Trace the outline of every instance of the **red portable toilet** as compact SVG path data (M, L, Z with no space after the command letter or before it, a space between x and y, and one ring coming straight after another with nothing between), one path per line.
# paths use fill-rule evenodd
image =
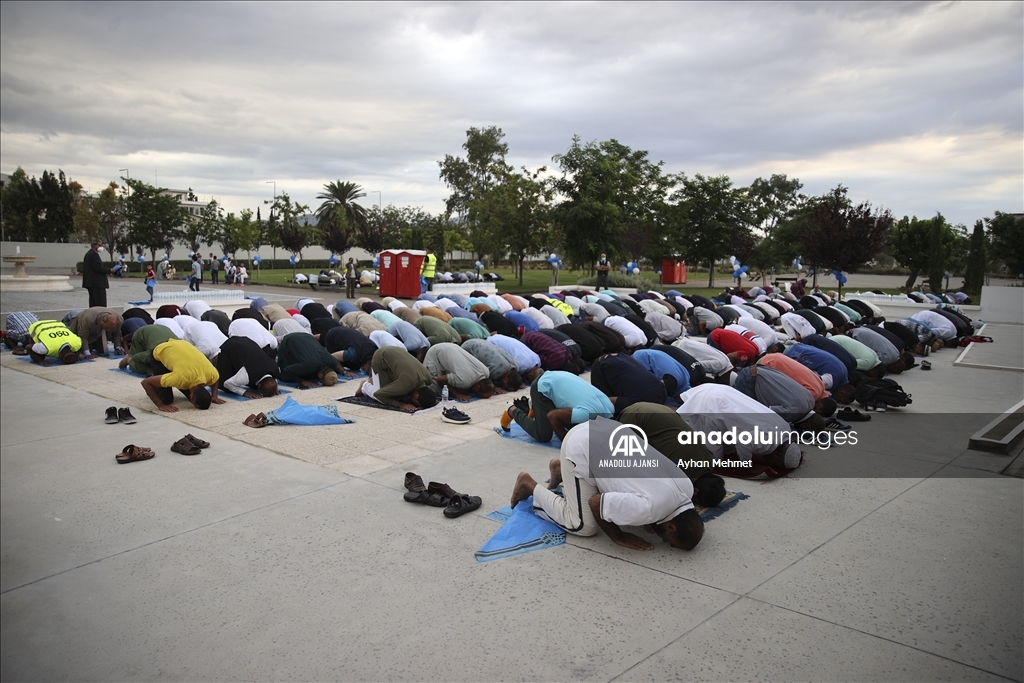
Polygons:
M401 298L417 299L421 292L420 279L421 267L427 252L416 250L385 250L379 254L379 293L381 297L390 296Z
M687 267L684 261L668 258L662 260L662 284L686 284L687 278Z

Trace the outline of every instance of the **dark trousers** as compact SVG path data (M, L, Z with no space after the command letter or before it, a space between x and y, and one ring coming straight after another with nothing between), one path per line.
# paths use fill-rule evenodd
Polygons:
M215 269L210 271L211 275L211 284L219 284L219 269Z
M433 287L434 279L433 277L429 277L431 278L426 278L427 286L427 290L428 292L433 291Z
M88 288L89 296L89 307L107 307L107 289L102 287L93 287Z
M357 279L353 277L346 277L346 296L350 299L355 298L355 294L356 286Z
M596 286L598 287L607 289L608 285L608 271L598 271L597 276L597 281Z
M200 291L199 286L202 279L193 276L190 280L189 289L196 292Z
M517 408L513 410L513 420L522 427L525 432L540 443L549 443L553 435L553 429L547 417L548 413L556 408L552 401L537 389L537 384L535 381L531 386L531 407L534 413L534 417L530 418L528 414Z

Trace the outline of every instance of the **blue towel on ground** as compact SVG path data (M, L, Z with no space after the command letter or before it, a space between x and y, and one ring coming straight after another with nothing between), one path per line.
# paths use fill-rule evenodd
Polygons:
M269 425L328 425L353 423L355 420L343 418L338 413L338 407L334 405L315 406L298 404L291 397L287 397L280 408L265 412Z
M509 432L505 432L500 426L495 426L494 431L502 437L534 445L555 449L560 449L561 445L561 441L557 436L553 436L551 441L547 443L540 443L527 434L518 424L513 422Z
M474 555L479 562L485 562L564 544L566 539L566 533L555 524L536 515L533 511L533 496L518 503L515 509L508 509L508 517L502 526ZM501 510L491 515L505 512Z

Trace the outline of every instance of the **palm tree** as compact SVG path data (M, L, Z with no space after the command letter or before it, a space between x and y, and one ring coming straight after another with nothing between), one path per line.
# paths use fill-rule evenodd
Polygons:
M320 231L322 246L329 250L341 254L351 245L354 231L366 226L366 210L354 200L367 196L358 184L340 181L325 184L324 191L316 196L323 201L315 213Z

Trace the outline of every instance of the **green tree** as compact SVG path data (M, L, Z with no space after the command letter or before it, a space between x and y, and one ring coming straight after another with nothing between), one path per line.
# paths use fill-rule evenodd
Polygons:
M183 225L189 220L187 211L174 196L166 194L164 190L134 179L122 178L131 192L125 197L125 216L128 227L128 240L138 249L150 251L150 261L155 261L157 250L171 250L175 241L181 238Z
M233 230L234 234L233 239L234 244L237 249L246 251L250 260L252 257L252 251L258 248L261 238L261 226L253 219L253 215L251 209L242 209L234 223Z
M356 231L366 223L366 210L355 201L367 195L358 184L350 182L343 182L339 180L324 185L324 191L317 195L317 199L323 200L315 214L317 219L319 243L326 249L334 253L342 254L353 244Z
M990 255L992 259L1002 261L1006 266L1011 276L1016 277L1024 277L1024 214L1013 214L996 211L993 218L985 218L990 237Z
M984 281L987 265L987 239L985 234L983 221L979 220L975 224L973 231L969 239L969 250L966 270L964 278L964 290L968 293L974 295L980 294Z
M9 240L30 241L35 234L42 202L41 192L38 183L34 178L30 179L22 167L18 167L10 176L9 182L3 188L2 194L4 238Z
M276 197L271 207L273 221L276 217L277 227L277 234L282 246L294 256L298 257L309 242L310 236L310 229L300 218L309 211L309 207L292 201L287 193L282 193ZM293 275L296 266L292 263Z
M929 276L929 287L936 292L941 291L941 282L946 271L958 269L963 253L963 239L957 228L949 225L940 213L930 219L904 218L894 224L891 237L891 253L896 262L910 271L905 289L910 292L921 272Z
M182 229L182 236L192 253L201 252L201 243L211 246L214 241L220 241L224 223L223 212L220 206L216 200L211 200L201 211L199 217L189 216Z
M726 175L707 177L697 173L691 178L683 174L678 177L679 187L671 197L675 203L670 215L670 242L677 252L686 255L690 262L707 264L709 268L709 287L714 287L715 264L729 255L736 246L745 243L745 233L749 233L749 215L743 190L732 186L730 178Z
M520 287L523 285L523 265L526 258L539 252L544 248L549 220L550 191L538 177L547 170L543 167L532 173L524 167L520 173L510 169L502 170L495 183L474 201L472 208L476 215L482 233L488 235L490 240L504 252L509 253L517 267Z
M481 208L480 200L497 181L497 177L508 170L505 158L509 149L508 144L503 141L504 133L498 126L492 126L485 128L472 127L466 131L466 140L462 146L466 153L465 158L448 155L439 163L440 171L439 176L452 193L445 200L446 208L445 217L449 220L454 216L458 216L458 224L467 230L469 242L474 243L478 258L495 252L499 246L492 242L493 232L482 227L475 212Z
M128 253L131 249L125 238L122 204L118 195L119 186L113 181L96 196L92 197L81 193L75 208L75 230L81 241L87 242L96 237L102 239L109 247L109 258L113 261L115 251L119 253Z
M552 157L563 175L551 181L550 186L562 200L554 207L552 216L560 231L565 258L572 267L591 269L602 251L614 258L623 254L623 231L627 230L632 236L626 238L633 250L638 244L649 246L653 243L668 247L656 232L655 226L664 226L665 199L673 181L662 172L663 162L652 163L646 151L631 149L615 140L582 144L576 135L566 153Z
M754 180L746 191L750 204L750 213L753 226L766 238L770 239L780 223L792 216L794 212L806 198L799 193L803 186L797 178L790 179L784 174L774 174L768 179L758 178Z
M410 211L408 207L398 208L393 205L389 205L383 209L373 206L367 214L364 226L357 231L355 244L373 254L377 254L386 248L393 248L401 246L403 228L410 224L406 213Z
M72 194L63 171L59 170L57 175L44 171L40 183L43 200L43 215L40 222L40 232L37 237L42 237L43 241L48 241L52 242L63 241L74 234L74 211Z
M868 262L883 249L891 232L893 220L888 210L873 210L870 204L866 202L854 206L847 196L847 189L840 185L829 193L812 199L806 204L798 219L797 231L803 256L810 264L829 271L836 270L846 273L851 273ZM841 295L842 286L840 282L839 289Z

